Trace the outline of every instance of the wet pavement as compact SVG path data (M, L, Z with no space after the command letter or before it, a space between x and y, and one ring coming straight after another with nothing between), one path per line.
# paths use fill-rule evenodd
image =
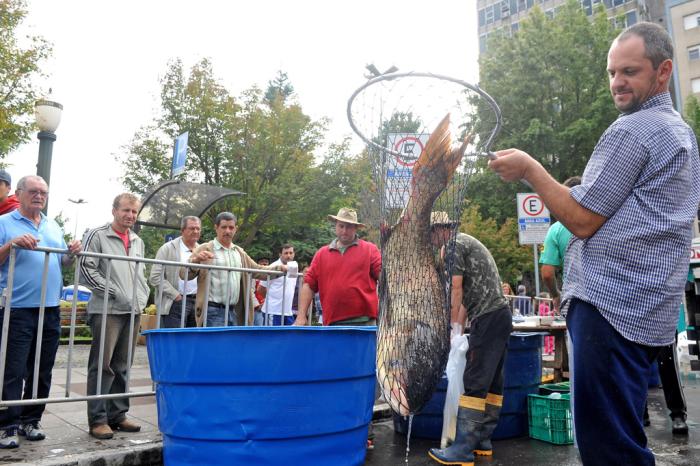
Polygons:
M10 450L0 450L0 464L96 466L125 465L162 465L162 440L157 425L157 412L154 396L132 398L130 416L142 426L142 431L135 434L117 433L114 439L101 441L89 437L85 402L56 403L48 405L42 422L47 434L46 441L30 442L20 438L21 448ZM689 377L684 377L685 393L688 404L689 436L672 435L670 421L667 415L661 389L650 389L649 408L652 425L647 429L650 445L656 456L658 465L700 465L700 374L691 373ZM580 464L575 447L553 445L526 437L494 442L494 457L477 459L476 464L493 466L518 465L546 466ZM385 404L374 407L379 420L375 421L376 448L367 454L365 466L398 466L406 464L406 440L404 435L394 433L392 419L387 417L388 409ZM72 356L73 370L69 392L74 395L84 395L85 388L88 346L78 346ZM145 347L138 345L131 377L132 390L142 392L152 388ZM412 438L407 463L413 466L436 465L427 456L428 449L439 445L439 440ZM66 347L61 346L53 376L52 396L65 396L67 381L67 360Z
M655 454L658 466L687 466L700 464L700 380L684 378L685 385L684 389L688 405L688 414L689 436L672 435L670 419L667 415L662 390L657 388L649 391L649 407L651 426L646 429L650 447ZM581 464L576 449L573 445L555 445L525 437L514 439L494 441L494 456L477 458L475 465L504 466L526 465L531 466L561 466ZM392 420L386 420L375 424L375 449L368 452L364 466L398 466L406 464L406 436L394 433ZM427 451L433 447L439 447L439 440L411 438L408 466L434 466L438 464L427 457Z

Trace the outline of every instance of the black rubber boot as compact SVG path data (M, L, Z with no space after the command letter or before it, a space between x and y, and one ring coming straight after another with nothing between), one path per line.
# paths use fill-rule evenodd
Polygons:
M677 415L672 417L672 433L682 435L688 435L688 426L685 420L685 415Z
M455 440L450 446L444 449L431 448L427 454L434 460L443 465L462 466L474 466L474 455L473 451L479 442L480 438L480 432L483 426L484 416L484 411L482 410L467 408L463 407L460 399L460 406L458 410ZM467 397L474 400L474 397Z
M497 426L502 405L502 396L489 394L487 397L487 402L485 407L484 422L481 432L480 441L474 451L475 454L479 456L491 456L493 453L492 449L491 437Z

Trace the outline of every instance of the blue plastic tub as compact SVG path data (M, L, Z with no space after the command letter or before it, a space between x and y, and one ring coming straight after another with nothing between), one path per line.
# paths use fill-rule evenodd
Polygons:
M531 393L537 393L541 382L541 351L543 339L541 334L525 333L513 333L509 340L509 345L505 365L504 396L503 405L498 425L493 435L492 439L502 439L528 435L528 405L527 396ZM413 418L411 436L433 439L440 439L442 434L444 404L446 399L447 377L443 376L433 396L421 412ZM406 434L408 430L408 423L407 419L393 413L394 430L399 433Z
M505 363L504 397L498 425L492 437L494 440L524 436L528 435L529 430L528 421L528 395L532 393L536 394L541 383L542 363L542 351L543 335L534 333L512 333L509 341L509 345Z
M411 433L412 437L416 437L432 439L441 439L443 423L443 416L448 380L444 374L436 388L436 391L420 413L414 416L411 428ZM407 434L408 430L408 417L403 417L393 412L394 431L400 433Z
M165 464L250 465L360 465L364 463L368 425L372 418L375 378L376 327L229 327L225 328L197 328L148 330L147 346L152 378L157 384L156 393L160 431L163 435Z

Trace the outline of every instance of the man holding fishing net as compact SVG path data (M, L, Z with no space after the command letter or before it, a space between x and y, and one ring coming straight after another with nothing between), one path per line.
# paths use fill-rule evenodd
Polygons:
M629 27L616 38L608 52L607 65L610 89L616 107L621 113L599 140L584 172L581 185L569 188L556 182L536 160L520 150L510 149L497 152L489 166L506 181L525 179L542 198L549 209L573 234L568 248L562 310L568 309L567 324L573 345L573 379L575 433L582 461L587 465L633 464L654 465L654 454L648 449L642 421L649 371L661 347L673 343L679 306L686 280L693 223L700 198L700 162L695 135L673 108L669 88L673 67L673 46L669 34L659 25L642 22Z

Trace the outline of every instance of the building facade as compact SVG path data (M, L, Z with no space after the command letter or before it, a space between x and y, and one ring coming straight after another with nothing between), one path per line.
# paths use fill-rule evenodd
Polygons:
M527 17L530 9L537 5L550 17L554 16L557 10L567 0L477 0L478 28L480 52L485 51L488 35L494 32L504 30L510 35L518 30L520 21ZM597 5L602 3L605 7L611 21L615 22L618 27L622 28L632 25L639 21L651 21L663 24L665 15L663 0L580 0L582 7L588 15L592 15Z
M677 110L682 113L687 99L691 94L700 97L700 0L666 0L667 27L673 39L675 50L673 86L673 95Z

